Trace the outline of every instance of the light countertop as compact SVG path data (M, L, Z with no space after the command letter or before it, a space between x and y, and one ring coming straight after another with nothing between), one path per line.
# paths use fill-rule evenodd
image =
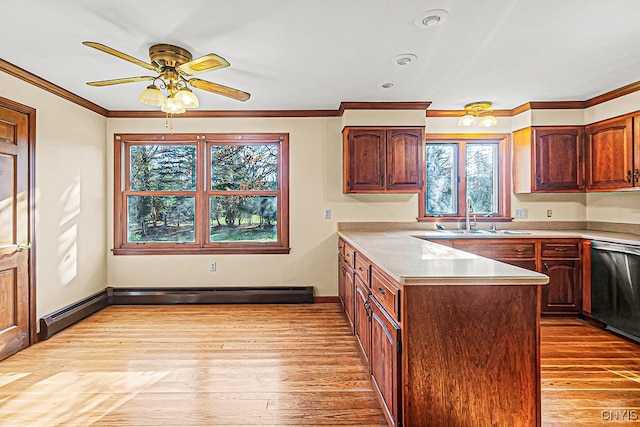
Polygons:
M542 274L427 241L414 236L424 235L425 231L404 231L339 231L338 234L373 263L382 269L398 282L404 285L532 285L542 285L548 283L548 277Z

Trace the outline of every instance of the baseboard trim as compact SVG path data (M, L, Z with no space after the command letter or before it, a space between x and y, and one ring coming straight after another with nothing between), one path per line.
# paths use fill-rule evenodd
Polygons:
M84 319L110 305L110 287L83 299L45 316L40 319L40 329L38 341L49 339L53 335L79 321Z
M111 303L116 305L145 304L280 304L313 303L313 287L281 287L247 288L230 287L226 288L113 288Z
M297 304L314 303L313 290L312 286L304 287L239 287L203 288L108 288L45 316L40 319L40 331L38 335L38 341L46 340L67 327L111 305L159 305L182 304ZM321 299L338 297L318 297Z

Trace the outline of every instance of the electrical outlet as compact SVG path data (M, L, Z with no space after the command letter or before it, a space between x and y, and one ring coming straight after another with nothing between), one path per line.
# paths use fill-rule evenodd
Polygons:
M552 210L550 209L549 208L546 212L547 217L550 218L552 217Z
M216 262L211 262L210 265L210 272L215 272L217 268Z
M524 208L520 208L522 209L515 209L515 212L514 217L517 218L527 218L528 216L528 209Z
M331 209L329 208L325 208L324 211L324 219L331 219Z

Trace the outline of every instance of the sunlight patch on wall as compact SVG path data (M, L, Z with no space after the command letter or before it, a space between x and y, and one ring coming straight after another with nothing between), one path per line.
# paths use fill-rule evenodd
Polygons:
M77 266L78 262L77 249L77 225L74 225L61 234L58 239L58 275L60 283L64 286L68 285L77 275Z
M80 214L80 182L79 171L77 171L73 183L63 191L60 199L61 203L61 212L60 227L75 217Z

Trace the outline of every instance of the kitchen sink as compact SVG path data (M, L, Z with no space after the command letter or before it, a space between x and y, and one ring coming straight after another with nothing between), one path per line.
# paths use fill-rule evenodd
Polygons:
M471 231L463 230L448 230L444 229L446 230L437 230L441 233L448 234L490 234L492 233L488 230L469 230Z

